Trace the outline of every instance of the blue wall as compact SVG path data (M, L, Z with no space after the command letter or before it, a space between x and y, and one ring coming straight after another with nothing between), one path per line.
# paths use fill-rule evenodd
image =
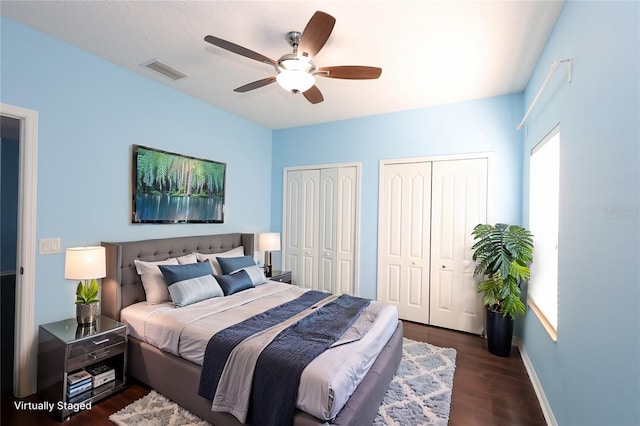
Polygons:
M387 159L487 152L494 152L494 184L490 189L495 197L489 220L520 224L522 136L515 127L522 117L522 95L510 95L475 101L303 127L274 131L273 146L271 225L273 230L282 230L283 167L350 162L362 163L360 243L360 293L363 297L376 298L377 286L377 253L379 161Z
M573 58L573 82L567 85L565 64L557 71L531 115L523 160L525 177L527 176L529 152L556 124L560 124L561 147L558 322L558 341L553 343L532 311L525 316L523 336L524 347L534 366L559 425L638 425L640 420L640 318L638 306L640 299L640 144L639 130L640 110L640 34L639 30L640 2L574 2L565 5L525 93L526 106L531 102L554 60ZM523 183L523 210L526 219L528 178Z
M61 254L36 256L35 325L75 316L74 283L64 279L64 250L68 247L100 244L104 240L113 241L242 231L257 232L268 230L270 225L271 131L233 115L12 21L2 17L1 38L1 66L2 102L38 111L39 122L37 218L36 238L61 238ZM132 225L130 221L131 147L134 143L227 163L226 211L224 224Z

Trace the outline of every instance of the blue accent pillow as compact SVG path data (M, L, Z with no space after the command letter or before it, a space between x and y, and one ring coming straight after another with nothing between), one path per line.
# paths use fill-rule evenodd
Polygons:
M205 262L201 262L179 265L159 265L160 269L163 274L167 286L170 286L175 283L186 279L198 277L206 275L212 275L213 272L209 262Z
M173 302L176 307L182 307L207 299L214 297L220 297L225 295L213 275L209 261L205 261L192 264L176 265L159 265L159 268L163 275Z
M232 257L228 258L218 257L217 260L220 266L221 270L223 274L230 274L242 268L257 265L252 256L243 256L241 257Z
M247 271L241 269L234 273L226 275L219 275L215 276L215 278L219 284L223 291L225 296L231 295L238 292L254 287L253 283Z

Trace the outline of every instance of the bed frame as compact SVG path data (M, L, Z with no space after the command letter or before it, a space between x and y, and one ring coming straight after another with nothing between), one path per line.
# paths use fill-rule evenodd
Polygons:
M106 252L107 275L102 284L102 314L120 321L120 310L129 305L145 300L145 293L140 278L136 272L133 260L155 261L196 252L208 254L227 251L242 245L246 255L254 256L254 234L240 233L170 238L122 242L103 242ZM195 364L158 349L130 336L128 349L127 374L144 383L203 419L217 426L238 426L243 424L230 414L211 411L211 402L197 394L201 367ZM383 397L400 362L402 351L402 323L398 322L397 328L368 373L335 419L328 424L370 426L375 417ZM294 426L325 425L329 423L301 411L297 410L294 417Z

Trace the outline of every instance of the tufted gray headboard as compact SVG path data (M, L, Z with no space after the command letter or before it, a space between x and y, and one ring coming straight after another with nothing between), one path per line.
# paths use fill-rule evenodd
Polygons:
M254 234L248 233L231 233L225 234L201 236L179 237L122 242L101 242L106 250L106 276L102 281L101 309L103 314L116 320L120 320L120 310L132 304L145 300L145 294L140 277L135 270L134 259L139 259L145 261L156 261L183 255L194 252L199 252L205 254L224 252L239 246L243 246L245 255L254 256Z

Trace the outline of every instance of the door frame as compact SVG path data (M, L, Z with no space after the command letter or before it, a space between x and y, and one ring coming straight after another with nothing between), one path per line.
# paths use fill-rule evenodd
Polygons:
M283 242L287 241L286 212L288 196L287 173L291 171L299 171L321 169L347 167L356 167L356 172L357 182L355 230L354 240L355 244L354 251L355 251L354 266L354 290L357 296L360 294L360 234L361 214L362 178L361 174L363 165L359 162L349 162L347 163L333 163L313 165L283 167L282 180L283 189L282 194L282 216L281 229ZM281 261L284 269L286 256L286 244L283 244Z
M442 155L388 159L380 160L378 174L379 178L378 189L378 217L377 240L377 256L376 261L377 265L376 278L376 299L379 300L380 288L381 284L380 279L381 274L380 272L381 264L380 257L383 247L381 247L382 241L380 237L382 229L382 224L380 220L380 213L382 208L383 198L380 196L383 183L383 170L386 165L415 163L424 162L436 162L475 159L487 159L487 223L493 223L494 219L492 213L494 209L493 189L494 185L494 152L479 152L477 153ZM429 272L432 266L429 264Z
M34 322L35 308L35 257L37 245L36 240L37 161L38 141L38 112L8 104L0 103L0 114L20 121L19 157L18 212L16 277L14 363L13 372L13 394L20 399L36 392L36 368L35 345L37 338Z

